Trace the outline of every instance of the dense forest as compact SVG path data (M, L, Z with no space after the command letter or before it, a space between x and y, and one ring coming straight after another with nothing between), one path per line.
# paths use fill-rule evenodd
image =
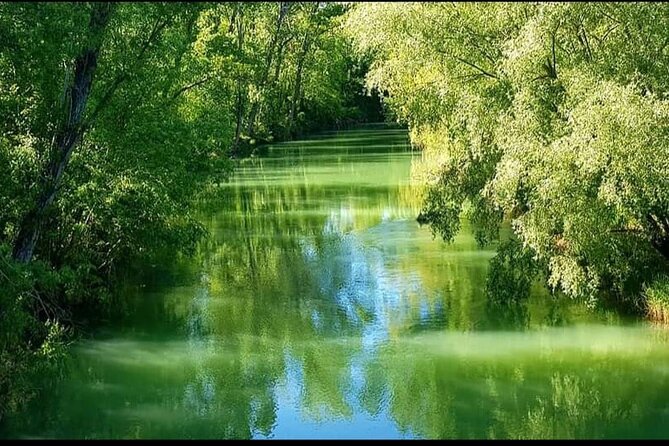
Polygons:
M548 284L553 293L587 302L590 307L613 304L662 322L669 321L669 15L669 6L647 3L435 3L225 2L221 3L0 3L0 414L15 411L35 395L34 378L58 372L70 339L95 317L114 311L114 282L136 264L168 255L191 256L208 232L192 213L197 196L209 186L225 182L242 159L261 155L266 143L295 139L318 130L343 128L355 123L393 120L409 128L411 144L422 151L421 162L413 166L413 177L427 185L417 220L451 243L465 223L472 226L479 246L496 245L486 283L495 299L508 304L524 299L535 281ZM503 227L510 227L510 236L499 236Z
M332 3L306 2L241 3L0 3L0 161L2 168L0 181L0 354L0 413L13 409L32 395L26 385L34 374L58 363L69 328L78 323L77 312L92 308L101 313L111 305L110 285L119 269L164 252L189 253L204 234L204 227L191 216L192 197L208 183L226 180L237 158L254 154L263 141L288 139L309 131L369 120L379 121L378 99L362 94L366 60L355 57L340 25L346 6Z

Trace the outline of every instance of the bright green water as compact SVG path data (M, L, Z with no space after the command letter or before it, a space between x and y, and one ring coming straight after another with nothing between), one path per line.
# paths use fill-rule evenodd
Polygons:
M410 164L421 156L410 151L404 130L360 130L320 136L311 140L275 145L266 157L246 161L229 184L222 185L202 208L202 219L213 235L190 262L176 269L154 268L138 291L128 291L131 315L77 346L64 382L47 392L25 412L5 421L0 437L117 438L344 438L669 437L669 331L638 323L624 323L613 314L587 312L579 305L553 302L538 288L523 308L505 312L487 303L483 285L492 251L478 249L466 227L453 245L444 244L415 222L418 206L416 191L410 187Z

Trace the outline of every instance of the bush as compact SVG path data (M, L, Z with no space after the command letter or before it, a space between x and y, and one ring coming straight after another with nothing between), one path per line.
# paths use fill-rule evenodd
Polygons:
M8 246L0 245L0 318L0 420L5 413L18 410L36 394L38 383L56 377L65 357L68 332L62 325L52 319L40 320L39 316L45 317L50 311L51 305L35 292L35 277L44 276L42 265L37 264L28 266L17 264L10 259Z
M648 317L654 321L662 323L669 323L669 278L665 277L655 281L644 289L644 294Z

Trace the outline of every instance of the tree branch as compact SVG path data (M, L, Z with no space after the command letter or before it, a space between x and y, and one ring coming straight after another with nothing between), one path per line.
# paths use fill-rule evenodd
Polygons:
M172 101L177 99L178 96L191 89L199 86L207 82L213 78L213 76L207 76L205 78L190 84L183 87L182 87L174 93L172 97Z
M130 74L132 70L128 70L119 74L115 79L109 89L105 93L85 124L86 126L95 120L102 110L104 110L109 103L115 92L121 84L130 78ZM132 69L136 69L144 57L149 47L155 40L159 34L170 22L170 18L169 17L161 21L159 18L154 25L152 30L147 40L143 44L137 57L132 65Z
M498 79L500 78L496 75L487 71L480 67L458 56L453 56L455 59L479 71L484 75L489 77L491 78Z

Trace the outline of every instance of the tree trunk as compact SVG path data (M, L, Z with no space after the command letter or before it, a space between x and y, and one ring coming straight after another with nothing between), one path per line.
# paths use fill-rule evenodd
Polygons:
M280 36L280 32L281 28L290 6L289 2L280 2L276 30L269 44L259 84L258 85L258 90L262 91L266 85L274 54L275 47ZM260 104L260 100L254 99L251 105L251 108L249 116L247 132L249 136L253 135L255 120L259 110Z
M289 114L288 127L288 132L292 137L293 128L298 105L300 100L302 79L302 75L305 61L309 51L313 38L311 30L307 29L305 33L300 54L298 60L296 71L295 82ZM319 2L316 2L312 11L312 17L316 14L318 10ZM318 28L312 33L316 36L318 32Z
M300 99L303 68L309 49L312 40L309 37L309 33L306 33L304 39L296 70L295 81L291 103L289 114L288 127L288 132L292 137L293 128L298 105Z
M237 80L236 97L236 123L234 140L232 150L232 155L236 156L239 149L240 140L241 136L241 131L243 124L244 105L243 96L243 88L241 78Z
M47 211L55 199L64 172L74 149L84 134L83 116L89 96L94 75L97 65L97 60L101 44L101 38L111 16L112 3L93 3L88 30L89 43L75 59L73 68L74 74L73 79L67 90L68 108L60 129L54 137L49 162L45 171L43 187L35 206L22 220L13 249L13 259L26 264L31 261Z
M285 54L286 46L293 38L289 37L280 43L277 51L277 55L274 73L272 77L268 81L268 89L272 89L276 84L279 80L280 74L283 67L283 62Z
M658 253L664 257L664 259L669 260L669 218L661 215L661 213L657 213L660 215L648 214L646 217L650 227L650 238L651 244Z
M244 99L243 82L240 74L238 75L236 85L236 102L235 106L236 122L235 134L232 149L232 156L236 156L239 149L241 135L241 131L243 126L244 106ZM243 19L243 12L241 9L241 4L237 4L235 10L237 33L237 50L240 56L241 56L243 49L244 34Z

